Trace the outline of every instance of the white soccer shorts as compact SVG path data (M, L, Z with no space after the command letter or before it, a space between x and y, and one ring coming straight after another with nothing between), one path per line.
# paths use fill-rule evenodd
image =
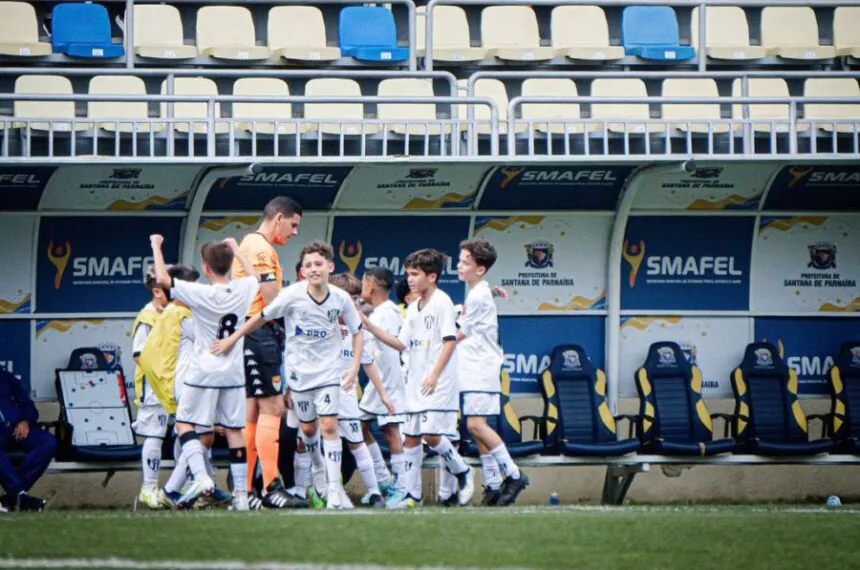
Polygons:
M464 416L495 416L500 414L500 398L498 393L476 392L463 392L462 412Z
M407 414L406 421L403 426L403 433L408 436L419 437L423 435L444 435L454 439L457 435L457 413L452 411L427 411L425 412Z
M165 409L159 404L139 408L136 419L132 424L132 430L138 436L159 438L163 439L166 435L168 427L169 416Z
M349 443L354 444L358 444L363 442L363 437L360 422L358 419L348 419L346 420L338 420L338 427L339 435Z
M365 412L363 409L360 418L361 421L376 421L379 427L381 428L387 425L398 425L403 424L406 420L406 414L384 415L377 415Z
M206 388L185 385L176 416L176 421L206 428L210 428L217 425L230 429L243 429L245 425L245 386L229 388Z
M303 423L311 423L321 416L337 416L339 411L339 402L340 386L329 386L327 387L317 388L302 392L291 390L290 393L293 404L293 408L299 421Z

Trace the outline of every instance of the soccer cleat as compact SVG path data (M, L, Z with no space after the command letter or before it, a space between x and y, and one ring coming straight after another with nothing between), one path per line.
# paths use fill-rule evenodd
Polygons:
M387 503L388 508L393 509L414 509L422 505L421 499L416 499L408 494L404 494L400 500L396 502Z
M17 504L17 496L13 495L10 493L6 493L0 497L0 506L7 512L15 511Z
M247 511L251 510L250 508L249 499L247 495L243 496L237 496L233 497L231 505L231 510L236 511Z
M288 491L286 494L287 498L287 502L285 508L292 509L304 509L309 508L308 501L304 498Z
M168 491L162 488L159 497L162 506L169 509L174 509L182 495L182 492L172 491Z
M483 498L482 496L481 506L496 506L501 496L501 489L492 489L488 487L484 487Z
M248 496L249 506L250 510L261 510L263 506L262 500L259 496L257 491L253 490Z
M195 502L195 508L212 508L230 505L233 499L233 495L222 490L216 486L210 494L201 496L199 501Z
M164 504L160 495L161 491L158 487L146 488L142 488L138 497L138 504L144 505L150 509L155 510L163 508Z
M473 472L471 468L466 471L456 475L458 482L459 490L457 493L457 500L460 506L465 506L469 504L474 493L474 481Z
M326 505L326 501L317 493L316 489L312 486L308 491L307 497L307 501L310 508L315 509L323 509Z
M8 513L8 510L2 505L0 505L0 514Z
M18 511L43 511L46 503L44 499L38 497L32 496L25 492L21 492L18 496Z
M386 506L386 502L380 494L374 494L370 495L368 504L372 507L370 508L384 509Z
M352 510L355 508L350 498L343 487L340 488L339 494L341 498L341 508L345 510Z
M281 481L279 478L275 478L267 487L262 500L262 507L268 509L277 509L286 508L289 501L289 499Z
M215 483L210 477L206 476L197 481L194 481L189 487L187 491L181 496L176 504L176 509L182 509L190 507L198 498L204 495L211 494L215 488Z
M327 480L325 470L323 469L315 470L317 469L312 469L312 484L315 490L320 490L316 493L322 498L325 498L327 490Z
M393 477L390 481L383 483L379 483L379 488L381 493L383 497L389 497L395 490L394 481Z
M395 489L392 493L387 496L386 501L386 507L390 509L397 508L405 508L397 506L403 503L407 499L407 494L401 490Z
M343 510L345 509L344 505L342 501L342 497L340 492L332 492L330 491L327 496L327 499L325 508L328 510Z
M453 494L446 498L438 497L436 504L437 507L449 508L450 507L455 507L459 505L457 494Z
M507 506L513 504L516 500L518 496L529 484L529 480L525 473L521 472L520 474L520 478L514 479L510 476L506 477L503 483L501 491L501 495L497 503L500 506Z

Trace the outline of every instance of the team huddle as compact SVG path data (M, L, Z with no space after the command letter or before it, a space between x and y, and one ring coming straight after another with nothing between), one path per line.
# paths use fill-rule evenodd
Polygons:
M425 446L440 459L439 505L469 505L475 490L473 472L455 447L461 412L480 452L485 490L482 505L510 505L529 483L485 418L499 414L500 372L503 359L494 296L484 277L496 260L496 249L484 239L461 242L457 272L469 291L460 311L436 284L445 266L445 255L431 249L416 250L405 259L407 290L397 291L406 313L388 298L395 287L393 274L385 268L368 269L360 280L349 273L334 274L333 248L318 240L301 249L296 282L282 289L282 270L274 245L282 245L297 234L302 208L288 197L278 197L267 203L259 229L241 239L209 242L201 247L201 268L209 283L197 283L200 275L192 266L165 264L160 234L150 237L155 266L144 281L153 298L135 320L133 338L136 398L140 405L134 431L144 439L142 455L143 485L138 500L149 508L187 508L194 505L230 505L235 511L262 508L353 508L342 483L343 446L348 447L366 492L361 502L375 508L410 508L423 504L421 472ZM216 429L226 435L233 495L215 487L211 450ZM286 490L279 472L279 437L283 423L298 430L292 466L293 486ZM158 474L163 443L173 416L176 436L175 467L164 487L159 487ZM388 463L370 429L376 421L391 455ZM361 393L357 380L362 369L368 384ZM258 470L263 484L253 485Z

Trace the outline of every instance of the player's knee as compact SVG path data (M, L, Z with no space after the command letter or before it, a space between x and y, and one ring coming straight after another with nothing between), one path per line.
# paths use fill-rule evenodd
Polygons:
M200 434L199 439L202 445L208 448L211 448L214 442L214 432L207 432L209 433Z
M337 423L337 416L327 416L320 418L320 430L326 439L331 439L338 434Z
M375 440L370 430L370 422L361 422L361 426L362 436L365 443L369 445L375 442Z
M471 416L467 418L467 427L469 431L472 435L476 436L484 434L488 426L484 417L476 416Z
M306 423L302 422L300 425L300 429L302 434L305 438L312 438L316 435L318 431L318 427L316 423Z

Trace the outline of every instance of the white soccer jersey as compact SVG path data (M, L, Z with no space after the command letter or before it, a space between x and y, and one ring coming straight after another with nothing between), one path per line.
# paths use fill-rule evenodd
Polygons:
M133 355L138 355L141 353L151 331L151 327L144 323L140 323L135 330L132 342L132 349ZM140 311L156 311L155 307L150 302Z
M357 389L357 383L352 389L348 391L342 388L339 396L339 409L338 413L339 419L346 420L355 420L360 418L361 414L358 406ZM352 346L353 336L345 326L341 326L340 329L342 341L341 360L341 379L346 371L350 369L353 363L354 357ZM362 331L363 340L361 357L360 361L361 365L374 363L374 359L371 352L373 348L374 338L365 331Z
M225 338L234 332L241 323L259 289L259 283L256 277L244 277L225 284L204 284L175 280L172 287L172 295L178 300L186 304L193 314L192 324L193 338L193 358L184 382L187 386L215 388L244 387L243 343L241 339L229 353L215 356L209 351L216 340Z
M427 396L421 394L422 384L439 359L445 342L456 338L455 312L453 303L447 294L437 289L424 307L419 309L420 302L412 303L408 308L406 317L399 338L408 350L409 363L405 388L406 399L404 413L418 413L426 411L457 411L459 407L459 395L456 376L457 369L456 350L442 372L433 393Z
M401 354L396 350L373 338L372 353L382 375L382 382L388 395L398 412L404 408L404 369L401 363ZM374 309L369 318L371 322L394 337L398 336L403 324L403 319L397 306L391 300L387 300ZM367 412L374 413L386 413L374 386L368 382L366 392L362 399L362 405Z
M180 327L181 327L176 369L174 380L174 394L178 402L185 383L188 377L193 362L194 344L194 331L193 318L185 318L181 320Z
M308 291L308 281L301 281L283 289L263 311L263 317L268 320L284 317L289 323L285 368L288 372L287 383L290 389L296 391L306 391L327 386L341 386L341 356L342 344L338 321L342 317L348 332L355 334L360 328L360 318L351 297L341 289L329 284L329 293L321 303L313 299Z
M458 344L457 351L458 373L460 390L466 392L500 392L500 373L504 358L498 338L498 318L497 309L488 284L483 280L468 292L459 322L461 331L466 337Z

